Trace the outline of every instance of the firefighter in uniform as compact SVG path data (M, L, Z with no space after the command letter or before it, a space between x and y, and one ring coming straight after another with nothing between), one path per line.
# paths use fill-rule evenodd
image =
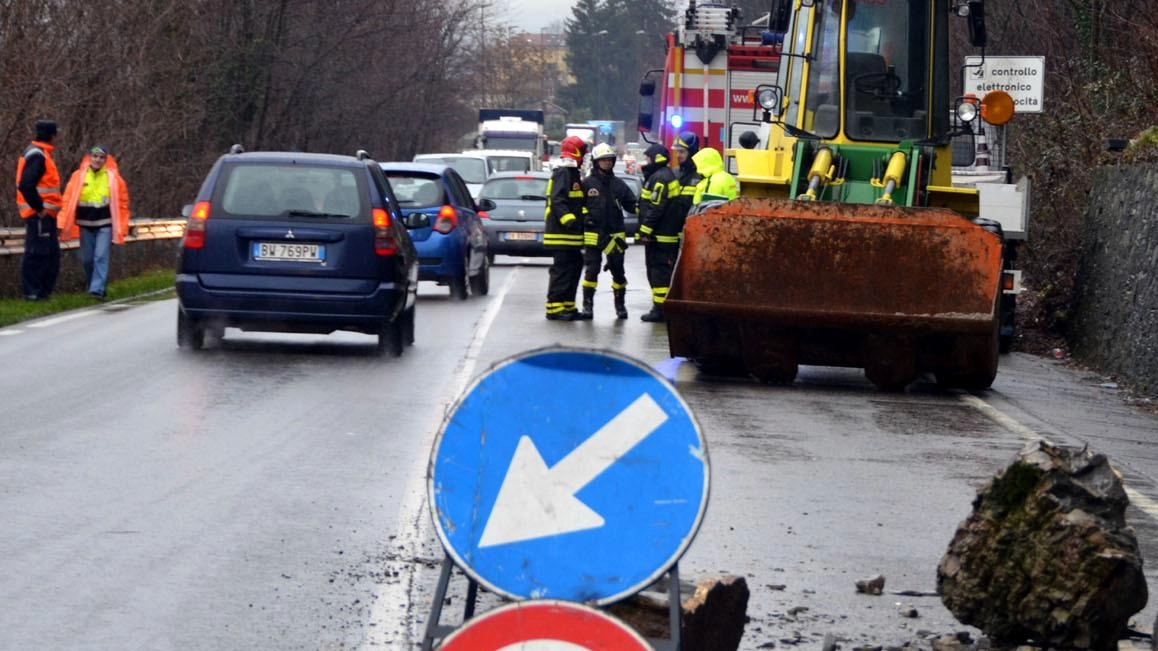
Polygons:
M644 172L649 178L641 195L648 217L641 216L640 234L645 245L645 256L648 278L652 288L652 309L640 317L643 322L665 322L663 306L667 296L687 214L691 207L697 185L701 180L692 158L699 150L699 138L694 132L684 132L673 142L672 149L679 164L678 168L664 173L662 168L667 167L666 152L661 146L653 146L647 151L664 157L663 163L653 158Z
M618 155L613 147L603 142L595 147L592 154L593 172L581 182L586 197L587 217L585 221L584 251L585 271L582 283L583 291L583 302L582 315L587 319L593 318L593 303L604 256L607 261L605 268L611 272L615 311L618 319L622 320L628 317L625 302L625 295L627 282L624 270L624 260L627 243L623 215L624 210L634 213L638 211L637 199L626 184L612 172Z
M644 243L645 264L648 280L652 290L652 308L640 318L645 321L659 322L663 320L662 305L667 295L680 238L675 230L676 218L672 192L678 193L679 189L675 174L670 165L669 151L659 143L650 146L645 152L645 164L642 169L646 180L640 193L640 225L637 241Z
M24 254L21 267L23 296L27 300L45 300L53 292L59 272L60 258L57 217L63 203L60 174L52 156L54 148L52 142L57 132L57 124L49 120L37 120L35 127L36 136L18 161L16 173L16 202L19 215L25 222Z
M554 171L547 190L548 198L545 216L544 246L552 251L553 262L549 272L549 281L546 305L546 319L569 321L584 319L575 307L575 298L583 267L584 224L586 209L579 168L586 152L586 144L577 136L569 136L560 143L562 161Z

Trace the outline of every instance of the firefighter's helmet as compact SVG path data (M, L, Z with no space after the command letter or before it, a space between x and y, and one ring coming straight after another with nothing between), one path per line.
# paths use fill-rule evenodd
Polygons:
M592 156L593 160L597 161L605 159L615 160L617 157L617 153L613 147L606 143L600 143L593 148Z
M689 155L693 155L699 151L699 137L693 132L689 131L681 132L672 145L672 148L683 148L687 150Z
M586 144L582 139L577 136L567 136L560 144L560 155L565 158L569 158L577 162L581 162L586 152Z

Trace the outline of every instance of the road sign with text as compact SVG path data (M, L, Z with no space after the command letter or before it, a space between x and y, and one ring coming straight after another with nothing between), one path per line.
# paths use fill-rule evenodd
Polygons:
M475 381L453 408L435 442L427 479L434 526L447 552L468 575L492 591L517 599L549 598L603 605L629 596L651 584L680 559L698 529L708 500L709 466L704 438L688 406L666 380L641 362L609 351L548 348L518 355L496 365Z
M1015 113L1040 113L1044 111L1044 99L1045 71L1044 56L966 56L965 61L965 93L971 93L980 98L990 91L999 90L1007 92L1014 99Z

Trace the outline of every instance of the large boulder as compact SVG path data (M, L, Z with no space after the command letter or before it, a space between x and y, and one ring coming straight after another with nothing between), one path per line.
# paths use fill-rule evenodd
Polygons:
M1124 522L1128 500L1120 477L1103 455L1060 448L1043 440L1028 444L1008 467L977 493L971 516L960 525L938 569L938 587L944 604L961 622L981 629L996 643L1004 645L1033 644L1046 647L1103 650L1114 650L1130 616L1146 606L1147 590L1138 543L1132 529Z

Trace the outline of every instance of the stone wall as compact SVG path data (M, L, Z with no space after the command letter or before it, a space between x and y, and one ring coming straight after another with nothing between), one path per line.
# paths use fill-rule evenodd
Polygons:
M1069 338L1074 354L1083 361L1106 372L1122 376L1145 392L1158 391L1158 164L1104 167L1097 172L1084 223L1083 244L1077 281L1077 304Z
M133 220L131 229L124 245L113 245L110 255L109 280L113 281L146 272L161 269L176 269L178 251L184 220ZM0 298L19 298L21 294L20 272L22 256L23 229L5 229L0 241ZM62 250L60 273L56 288L56 292L81 292L86 290L83 271L76 242L66 243Z

